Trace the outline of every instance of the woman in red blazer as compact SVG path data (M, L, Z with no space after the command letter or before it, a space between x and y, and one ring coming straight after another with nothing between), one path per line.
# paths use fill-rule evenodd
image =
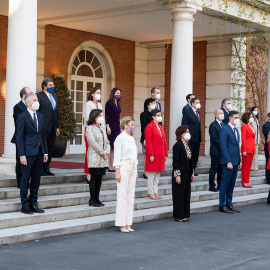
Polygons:
M166 139L163 126L159 123L163 121L162 120L161 111L156 109L151 111L151 115L153 119L146 127L145 130L146 157L145 169L148 173L148 195L152 200L163 199L158 196L158 185L159 181L160 173L165 171L165 162L168 155Z
M242 176L242 186L246 188L251 188L253 187L249 184L250 178L250 173L253 160L253 157L256 152L255 139L256 135L256 131L253 125L252 124L254 121L253 115L249 112L245 112L242 117L242 120L244 124L241 128L241 135L242 143L241 147L242 161L242 170L241 168Z

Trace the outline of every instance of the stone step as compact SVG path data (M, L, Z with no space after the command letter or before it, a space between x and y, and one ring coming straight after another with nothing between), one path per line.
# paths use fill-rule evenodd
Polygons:
M87 192L89 191L89 186L84 182L82 183L69 183L46 185L41 185L39 191L39 196L46 196L55 195L76 193ZM13 187L9 187L5 188L0 188L0 199L5 199L20 198L20 189ZM194 182L192 191L204 190L208 190L209 186L208 181L203 181L203 179L208 180L200 176L196 177ZM108 180L103 182L101 190L116 190L116 180ZM159 184L160 186L167 185L171 184L171 176L161 176ZM265 179L261 177L251 177L251 185L261 184L265 183ZM147 187L147 180L143 179L138 179L137 184L136 182L136 187ZM240 186L242 181L238 178L235 186Z
M12 228L1 229L0 234L0 245L11 244L56 236L85 232L100 229L112 227L114 226L114 222L115 214L106 214L108 215L86 217L45 223L41 224L35 224ZM134 223L144 222L158 219L171 218L172 216L172 206L164 206L134 211ZM234 198L234 206L241 206L250 204L266 202L268 192L258 194L246 195ZM192 214L216 210L218 209L218 200L210 200L212 201L196 202L191 203L191 212ZM41 219L40 215L35 215Z

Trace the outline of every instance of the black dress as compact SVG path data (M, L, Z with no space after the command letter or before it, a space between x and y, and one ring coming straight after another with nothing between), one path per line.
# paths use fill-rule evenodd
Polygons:
M191 186L191 178L193 171L193 164L192 155L189 160L186 149L182 140L175 143L173 150L173 161L172 182L172 186L173 208L173 215L174 219L182 219L190 217L190 208ZM181 183L177 184L175 177L181 174Z

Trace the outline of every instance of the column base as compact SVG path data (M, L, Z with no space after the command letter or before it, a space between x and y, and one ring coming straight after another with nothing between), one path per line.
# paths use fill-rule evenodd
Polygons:
M8 175L15 176L16 174L15 169L16 163L16 159L14 158L10 158L0 157L0 175Z

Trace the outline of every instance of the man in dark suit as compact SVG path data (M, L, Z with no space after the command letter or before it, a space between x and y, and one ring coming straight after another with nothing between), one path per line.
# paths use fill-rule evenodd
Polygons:
M264 149L266 161L266 168L268 163L269 157L269 153L267 140L269 132L270 132L270 111L267 115L267 120L265 124L263 126L263 132L265 139ZM268 182L267 180L267 184L270 184L269 180ZM266 175L267 173L267 169L265 174Z
M40 104L39 112L43 114L44 118L44 127L46 135L48 147L48 160L43 166L43 174L41 174L45 176L50 175L54 176L55 174L50 171L50 163L53 155L55 144L56 136L58 136L60 131L59 130L59 122L58 105L57 96L53 94L54 90L54 83L53 79L47 78L43 80L41 87L42 86L43 91L37 94L38 99Z
M21 204L22 204L21 212L27 214L33 214L33 212L44 213L44 210L39 209L37 205L38 192L43 163L47 161L48 155L47 145L43 122L43 115L37 111L39 106L37 95L33 93L26 94L25 101L28 109L19 115L16 122L16 142L18 149L18 157L20 158L22 173L20 189ZM29 199L27 196L30 177L31 178Z
M219 137L220 130L222 129L225 124L221 122L224 118L224 114L222 110L221 109L217 109L214 114L215 116L215 120L211 123L209 128L210 142L211 168L210 166L209 177L209 191L216 192L220 189L220 184L222 177L222 165L220 164L221 154L220 144ZM217 172L217 189L215 186L215 176Z
M199 111L198 111L201 107L200 101L198 98L195 98L191 99L191 107L184 111L184 113L182 119L182 125L187 125L189 129L190 135L191 133L191 138L189 142L189 147L192 153L193 159L193 166L194 170L197 165L198 160L199 156L200 144L202 140L201 139L201 119Z
M226 99L228 98L224 99L223 99L221 103L221 110L223 110L224 114L224 118L223 123L227 125L229 121L229 113L232 108L232 105L230 99Z
M219 207L219 211L227 213L241 212L232 206L232 202L233 192L237 176L238 168L241 169L241 160L239 144L240 140L240 134L236 126L240 126L239 112L234 110L229 112L229 122L226 126L221 129L220 134L221 162L222 166L222 178L220 188L219 199L220 203Z
M158 87L153 87L151 90L151 97L155 99L156 109L157 109L161 111L161 105L159 101L161 97L160 90Z
M190 100L191 102L191 99L195 98L195 95L193 94L188 94L186 97L187 104L183 107L182 111L182 115L183 114L185 110L191 107Z
M33 91L31 89L27 87L23 87L20 92L20 95L21 101L14 106L13 111L14 125L16 125L16 122L19 115L27 109L27 107L25 103L25 96ZM20 188L21 176L22 172L21 171L21 166L20 159L18 156L18 152L16 142L16 129L12 138L11 143L14 143L16 146L16 173L17 187Z

